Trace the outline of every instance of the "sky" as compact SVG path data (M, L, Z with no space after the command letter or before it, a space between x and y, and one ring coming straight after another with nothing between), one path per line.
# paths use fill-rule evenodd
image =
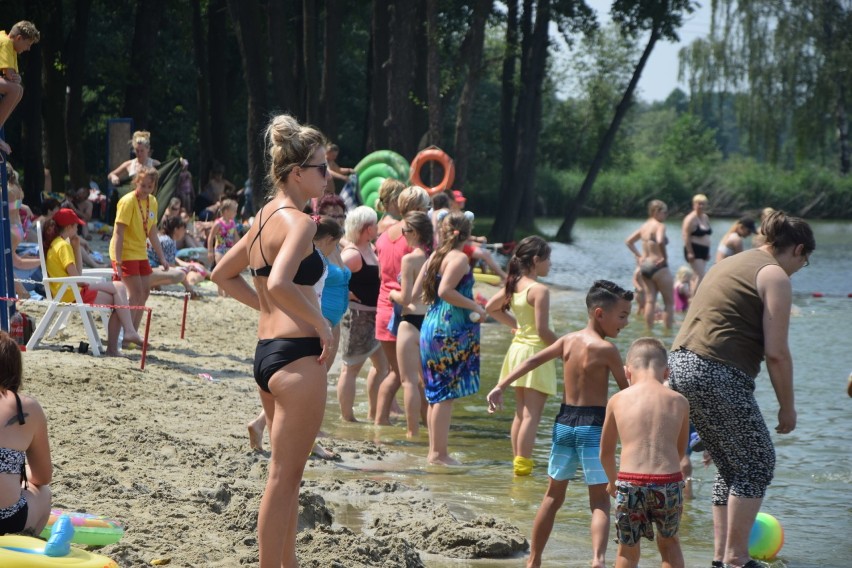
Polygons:
M700 5L692 14L685 16L683 25L677 30L681 41L677 44L667 41L659 41L654 48L640 80L638 87L638 97L648 102L664 100L677 86L687 92L686 85L678 83L678 52L681 47L688 45L695 39L709 35L711 14L710 5L710 0L699 0ZM598 20L601 25L605 25L610 22L609 11L611 0L586 0L587 5L598 11ZM640 47L645 47L643 42Z

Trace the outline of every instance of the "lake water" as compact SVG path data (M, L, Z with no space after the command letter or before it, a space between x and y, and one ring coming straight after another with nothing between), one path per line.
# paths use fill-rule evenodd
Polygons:
M757 396L777 448L777 469L762 509L779 519L785 531L785 544L772 568L844 568L852 565L852 438L848 429L852 412L852 400L846 394L846 380L852 370L852 296L852 235L852 222L814 222L817 248L808 267L793 276L794 305L790 328L790 344L795 364L795 385L798 426L793 433L783 436L774 434L778 406L767 374L763 371L757 380ZM532 523L547 484L546 465L549 453L551 424L560 403L555 396L548 404L538 434L533 477L513 478L509 435L511 409L494 416L486 412L485 394L496 384L503 355L511 340L508 330L496 323L482 325L481 393L456 402L449 448L466 465L451 469L425 466L426 433L416 442L405 441L403 427L376 428L363 424L340 424L332 386L323 429L334 437L376 440L404 453L405 458L392 464L377 463L374 472L339 471L340 478L368 476L424 486L463 517L489 514L516 524L529 539ZM583 327L586 322L584 294L594 279L605 278L630 287L634 259L622 242L642 221L633 219L589 219L578 221L574 245L553 244L552 292L551 323L559 335ZM580 481L571 484L545 552L545 567L586 567L590 563L589 514L586 486ZM707 568L712 558L712 534L711 499L714 468L703 469L698 456L693 457L696 499L686 504L680 534L687 567ZM427 565L441 568L521 566L522 560L449 561L423 555ZM682 261L679 221L668 224L670 264L675 271ZM623 354L634 339L644 335L643 324L635 317L615 341ZM655 545L643 540L642 566L660 565ZM356 511L337 511L335 522L353 526L361 523ZM732 220L714 219L714 247ZM366 416L362 380L356 415ZM559 222L540 222L541 230L554 234ZM608 545L608 565L614 564L616 546ZM510 393L507 408L514 408Z

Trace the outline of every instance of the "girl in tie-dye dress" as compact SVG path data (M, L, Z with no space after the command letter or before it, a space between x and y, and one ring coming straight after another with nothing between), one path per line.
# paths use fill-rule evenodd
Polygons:
M442 237L440 246L427 263L422 283L424 301L431 304L421 328L420 345L426 396L430 409L428 421L430 444L428 462L449 465L459 463L448 454L448 438L453 400L479 391L479 323L485 316L484 309L473 300L473 279L468 260L462 248L470 235L471 223L460 213L453 213L444 218L440 228ZM471 313L479 315L476 322L471 321Z

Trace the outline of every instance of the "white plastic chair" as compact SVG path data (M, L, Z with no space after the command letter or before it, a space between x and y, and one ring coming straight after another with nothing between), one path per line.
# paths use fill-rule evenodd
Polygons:
M48 277L42 237L41 223L37 222L36 229L38 240L38 251L43 277L42 281L45 289L45 299L50 302L46 312L39 322L27 344L27 349L32 350L38 348L44 338L54 336L65 323L68 315L75 313L80 315L93 355L100 356L104 346L96 329L94 315L99 314L106 329L111 308L99 308L83 303L80 291L80 284L101 282L105 277L92 275L61 277ZM74 294L75 304L63 305L55 303L55 298L62 298L69 289ZM60 283L61 286L54 298L50 285L52 283Z

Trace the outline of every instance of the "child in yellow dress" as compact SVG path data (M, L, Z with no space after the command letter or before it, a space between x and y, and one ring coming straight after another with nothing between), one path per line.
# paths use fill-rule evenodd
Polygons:
M486 305L486 311L496 320L515 330L515 335L504 360L500 379L505 378L516 367L555 341L558 337L549 326L549 289L536 278L548 275L551 265L549 244L539 236L529 236L519 243L508 265L505 288L496 293ZM556 394L556 368L551 362L535 369L514 382L516 405L515 414L511 429L514 474L518 476L530 475L534 464L531 458L537 430L547 397Z

